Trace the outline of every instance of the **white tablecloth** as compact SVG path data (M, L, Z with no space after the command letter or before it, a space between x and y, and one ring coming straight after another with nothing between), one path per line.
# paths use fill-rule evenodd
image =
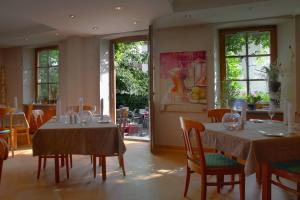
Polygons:
M204 145L226 152L228 152L232 155L236 157L246 161L245 168L245 172L247 175L251 174L255 172L257 160L256 159L256 154L262 152L266 151L270 152L269 150L262 148L265 145L261 145L259 150L255 149L255 143L258 141L265 144L266 148L273 148L271 152L273 152L273 161L278 161L288 159L290 155L292 160L293 152L299 152L300 156L300 134L287 134L287 126L286 126L281 123L277 122L271 123L266 121L263 123L259 123L247 122L244 130L236 130L234 131L226 130L222 124L223 123L206 123L205 125L206 129L204 134L202 136L202 141ZM289 142L299 143L299 148L293 147L284 153L277 153L276 145L281 141L283 146L285 146L285 148L289 148ZM286 134L284 137L269 137L262 134L264 133L281 133ZM276 144L274 142L274 147L272 147L274 141L277 141Z
M125 145L121 136L119 130L117 126L111 122L107 123L100 123L95 120L91 122L84 124L65 124L64 120L58 122L53 118L39 128L33 136L32 140L33 148L33 156L42 155L65 154L74 154L89 155L96 154L101 155L110 156L118 154L119 155L123 154L126 150Z

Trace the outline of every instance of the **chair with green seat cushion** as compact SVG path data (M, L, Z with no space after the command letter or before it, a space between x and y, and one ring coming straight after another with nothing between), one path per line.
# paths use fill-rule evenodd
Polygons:
M215 168L220 167L238 167L241 165L236 161L231 159L221 154L213 153L211 154L207 154L205 155L206 167L210 168L215 167Z
M293 160L291 161L282 162L272 163L271 166L271 173L279 177L280 177L293 181L297 183L297 189L294 189L283 184L279 179L279 178L276 180L271 180L271 183L287 191L295 194L298 196L298 200L300 200L300 160Z
M228 185L239 184L240 192L240 199L243 200L245 199L245 181L244 166L233 160L221 154L214 153L212 154L204 154L203 147L201 141L201 134L204 132L205 128L203 124L199 122L193 120L187 119L180 117L180 122L184 140L186 156L187 156L187 170L186 181L185 185L184 196L186 196L189 187L190 175L195 172L201 175L201 200L206 200L206 190L207 186L217 186L218 193L223 185ZM232 180L229 182L224 182L223 179L224 175L234 175L239 174L239 180L237 181ZM217 182L207 182L207 175L217 175Z

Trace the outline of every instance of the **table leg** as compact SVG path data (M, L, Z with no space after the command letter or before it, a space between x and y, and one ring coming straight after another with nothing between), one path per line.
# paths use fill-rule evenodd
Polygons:
M102 164L101 162L102 168L102 180L105 181L106 179L106 156L102 155L104 156L101 156L101 158Z
M263 163L262 165L261 163L262 181L262 199L265 200L271 200L271 176L270 167L269 163Z
M261 164L257 163L256 166L256 180L258 184L261 184L262 182L262 171Z
M59 173L59 155L57 154L55 154L55 159L54 157L55 163L55 182L58 183L60 182Z

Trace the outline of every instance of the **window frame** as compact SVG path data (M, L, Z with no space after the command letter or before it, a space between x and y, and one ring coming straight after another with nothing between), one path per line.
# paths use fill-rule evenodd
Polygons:
M224 95L223 92L223 82L226 81L226 57L227 59L225 52L226 51L225 46L225 36L228 34L233 34L239 32L249 32L253 31L260 32L270 32L270 59L271 63L276 62L277 58L277 26L275 25L267 25L269 26L265 26L243 27L237 28L223 29L219 30L219 41L220 69L220 88L221 90L220 95L222 99ZM256 79L249 79L249 70L248 61L246 65L247 69L247 78L242 80L247 83L247 95L249 91L250 80L254 81ZM248 52L248 48L247 50L248 45L246 43L246 53L245 58L263 56L267 54L257 55L249 55ZM240 56L231 56L234 57L242 57Z
M44 67L39 67L39 60L38 62L39 56L39 52L46 50L58 50L59 52L59 49L57 45L53 46L50 46L38 48L35 49L35 100L37 103L38 99L38 85L42 84L40 83L38 83L38 69L41 68L46 68ZM48 104L50 100L49 97L49 85L51 84L55 84L59 85L59 81L56 83L48 82L42 83L48 85ZM60 65L60 63L59 63L57 68L59 69ZM48 78L49 76L49 71L48 73ZM49 69L49 64L48 67ZM49 77L48 80L49 82Z

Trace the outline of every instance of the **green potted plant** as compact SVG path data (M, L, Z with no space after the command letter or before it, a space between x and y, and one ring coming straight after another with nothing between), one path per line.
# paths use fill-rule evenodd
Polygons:
M246 100L248 104L248 109L251 110L255 110L256 108L256 103L262 100L262 97L260 95L254 94L249 94L248 96L247 94Z

